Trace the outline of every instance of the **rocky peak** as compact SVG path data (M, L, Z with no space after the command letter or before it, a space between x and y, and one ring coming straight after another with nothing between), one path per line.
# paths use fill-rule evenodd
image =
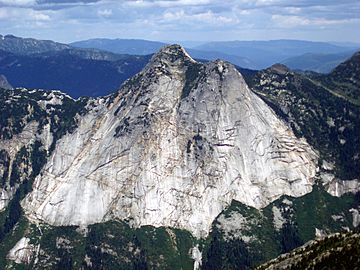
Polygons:
M282 64L280 64L278 63L273 65L268 69L280 75L284 75L290 71L288 67Z
M150 100L159 99L157 92L158 88L149 87L149 85L167 83L168 79L172 79L176 82L184 84L182 92L174 93L172 92L179 87L168 87L167 91L161 94L162 99L168 98L171 103L176 102L179 96L183 97L187 96L190 89L197 80L201 72L205 67L204 65L199 63L192 59L190 55L186 52L184 48L176 44L163 47L158 53L154 54L150 61L142 71L135 76L125 82L122 87L115 95L122 104L128 103L133 97L137 97L136 100L140 102L140 97L144 98L146 96L147 102L143 104L148 104ZM165 103L159 103L159 107L163 107ZM114 101L114 99L110 99L110 101Z
M192 58L181 45L175 44L171 44L173 45L164 46L159 52L154 55L159 57L164 56L170 56L170 55L179 59L187 59L191 61L195 62Z
M151 66L153 66L157 64L165 64L171 66L181 66L192 63L196 63L196 61L191 58L191 57L185 50L182 46L175 44L163 47L160 51L153 56L149 64Z

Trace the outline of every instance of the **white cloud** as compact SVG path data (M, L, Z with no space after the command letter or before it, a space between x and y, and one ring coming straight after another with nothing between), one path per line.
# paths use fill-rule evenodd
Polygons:
M101 9L103 10L98 10L97 15L98 13L98 16L107 18L108 17L112 16L113 12L112 13L112 9Z
M315 18L308 18L300 16L276 15L272 15L272 19L277 25L277 26L285 28L289 28L301 26L321 26L336 25L343 24L356 23L360 22L360 18L341 19L337 19Z
M4 8L0 8L0 20L6 20L10 22L11 21L18 23L21 22L27 23L36 22L47 22L51 20L51 19L50 15L45 13L41 11L37 11L29 8L24 8L6 7L2 7Z
M302 9L298 7L286 7L284 10L290 14L300 14L302 11Z
M44 13L38 11L34 11L32 9L29 13L29 18L30 18L36 21L49 21L51 20L50 16Z
M360 26L359 18L360 2L348 0L339 1L301 0L296 1L284 0L82 0L0 0L0 29L21 36L32 36L44 38L68 40L77 37L77 39L103 36L112 37L123 37L171 40L172 39L191 39L202 40L221 39L225 40L236 39L292 38L313 39L331 39L335 36L339 39L359 40L358 30ZM45 30L41 31L37 25L42 25ZM327 31L316 31L321 28Z
M167 8L183 6L193 6L206 5L211 4L211 0L172 0L174 1L166 0L157 0L153 1L145 0L137 0L135 1L128 1L125 3L129 6L140 7L147 7L145 8L152 7L160 7Z
M255 3L256 1L255 5L257 6L272 5L280 3L282 1L276 0L256 0Z
M236 18L228 17L215 14L211 11L202 12L202 13L189 14L187 13L183 10L178 10L180 11L172 12L165 12L163 15L163 19L166 21L183 21L188 23L193 21L205 23L210 24L235 24L239 22L240 21Z
M12 6L27 6L32 5L36 3L36 0L0 0L0 4Z
M0 21L1 19L5 19L9 18L9 14L5 8L0 8Z

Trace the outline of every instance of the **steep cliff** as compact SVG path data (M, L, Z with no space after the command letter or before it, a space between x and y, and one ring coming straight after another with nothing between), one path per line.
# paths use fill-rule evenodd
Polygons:
M127 220L136 227L143 225L166 226L187 229L197 236L206 236L214 218L234 199L248 205L260 208L283 195L300 196L311 191L317 163L317 155L305 140L296 138L289 127L259 98L249 90L242 77L232 65L221 61L205 64L196 63L180 46L169 46L161 50L141 73L127 82L114 96L97 100L87 106L88 113L80 119L77 129L60 140L44 169L34 182L34 190L23 203L27 216L34 221L43 221L53 225L86 225L116 218Z

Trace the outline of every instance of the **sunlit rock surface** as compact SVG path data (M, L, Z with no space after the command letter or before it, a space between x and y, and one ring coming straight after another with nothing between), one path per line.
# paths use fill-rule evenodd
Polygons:
M18 264L30 264L31 261L36 250L35 246L32 245L29 238L23 237L16 244L10 251L8 255L7 256L8 259L13 261Z
M301 196L311 191L317 163L317 155L304 140L297 139L289 127L277 117L271 109L249 89L242 77L232 65L221 61L205 64L196 63L181 47L173 45L161 50L141 73L123 85L117 95L89 102L87 114L81 118L75 131L61 138L42 172L36 179L33 190L22 203L28 217L34 221L41 220L53 225L85 225L115 218L127 220L135 226L147 225L176 227L189 230L196 236L206 235L214 218L234 199L248 205L260 208L283 195Z

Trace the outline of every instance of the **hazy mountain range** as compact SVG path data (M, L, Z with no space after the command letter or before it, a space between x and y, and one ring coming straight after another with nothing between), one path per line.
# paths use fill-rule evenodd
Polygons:
M0 74L4 75L14 87L21 87L51 89L61 89L74 97L85 96L97 96L109 94L120 86L124 81L138 72L146 65L153 52L166 45L165 43L142 40L98 39L76 42L69 45L47 40L38 40L30 38L21 38L10 35L0 36ZM218 42L206 44L187 50L195 58L204 61L213 61L217 59L222 59L235 64L242 73L247 75L253 73L251 70L258 69L280 62L295 70L310 70L318 72L329 72L337 65L351 56L353 52L352 44L335 45L328 43L298 41L278 40L277 41L237 42ZM287 59L282 59L291 55L296 55Z
M151 56L150 54L144 55L140 55L120 54L103 50L87 48L76 48L68 45L46 40L38 40L30 38L20 38L10 35L0 37L0 74L4 74L14 87L21 87L51 89L61 89L74 97L85 96L99 96L109 94L119 87L127 79L139 72L147 63ZM217 52L209 54L208 52L197 51L197 57L201 59L214 60L219 58L229 60L229 56L225 54ZM148 42L139 41L135 44L141 43L140 49L133 50L126 47L123 51L137 52L140 53L147 49ZM245 63L241 57L232 57L236 62ZM252 71L243 69L246 74ZM157 44L161 47L165 44Z
M262 69L270 66L276 63L289 63L292 69L317 71L318 72L330 72L335 66L351 56L356 50L360 48L360 44L344 43L336 45L331 43L294 40L272 40L270 41L238 41L216 42L210 42L192 47L187 49L192 56L199 59L214 60L218 58L226 60L244 68L257 69ZM140 54L154 53L163 46L167 44L165 43L142 40L110 39L92 39L88 40L71 43L72 46L83 48L95 48L109 51L117 53ZM306 59L302 63L298 57Z
M0 74L4 75L14 87L21 87L49 89L61 89L73 97L86 96L97 96L109 94L121 85L125 80L139 72L146 64L150 57L148 56L126 56L122 59L114 61L98 60L94 60L90 58L86 58L73 54L71 50L58 51L60 52L42 53L34 55L21 55L0 51Z

